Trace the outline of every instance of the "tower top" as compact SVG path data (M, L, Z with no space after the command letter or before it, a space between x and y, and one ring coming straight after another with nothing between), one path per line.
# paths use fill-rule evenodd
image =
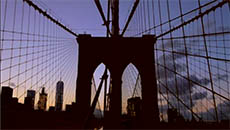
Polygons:
M42 94L46 93L45 92L45 87L43 87L42 90Z

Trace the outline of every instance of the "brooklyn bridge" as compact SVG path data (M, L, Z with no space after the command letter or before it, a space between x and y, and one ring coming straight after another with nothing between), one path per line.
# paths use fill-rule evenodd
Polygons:
M40 0L1 0L0 49L0 60L1 112L1 129L230 129L230 124L230 0L224 0L90 0L54 0L50 1Z

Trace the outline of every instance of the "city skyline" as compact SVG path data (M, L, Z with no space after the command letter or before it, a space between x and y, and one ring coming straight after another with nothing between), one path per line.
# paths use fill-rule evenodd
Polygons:
M158 103L162 121L167 119L167 111L168 107L177 108L184 117L191 119L193 114L196 118L201 117L205 120L217 120L216 114L219 119L230 119L228 107L230 106L230 76L228 68L230 67L230 49L229 38L230 26L229 3L224 5L196 20L191 22L168 34L158 38L155 46L155 62L158 90ZM63 97L63 110L65 110L66 105L75 102L76 85L79 47L76 38L49 20L25 2L16 0L1 0L1 47L3 51L1 51L1 86L9 86L13 88L13 96L19 98L19 102L23 104L28 90L35 90L35 109L39 98L39 93L44 86L48 95L46 111L51 106L55 106L56 94L56 84L61 77L65 85ZM222 2L221 0L217 1L208 0L200 1L200 5L204 6L200 11L198 1L181 1L182 10L181 11L179 1L156 1L145 0L141 1L125 34L125 38L135 36L140 37L147 34L153 34L157 36L189 20ZM68 0L64 2L61 0L50 1L40 0L31 0L49 14L77 34L90 34L93 36L106 36L106 27L101 24L104 24L93 0ZM136 66L131 63L123 70L122 85L122 113L126 113L127 99L134 96L141 97L141 82L142 76ZM121 34L134 2L130 0L120 1L120 32ZM95 85L92 79L91 98L91 103L96 93L94 87L98 87L105 68L106 64L102 63L95 68L93 76L95 81ZM104 87L99 97L100 107L103 112L104 102ZM107 13L107 0L101 0L101 4L104 12ZM107 86L107 92L108 94L110 81L108 79ZM131 51L127 49L127 54ZM99 109L99 103L96 108ZM181 14L184 14L181 19ZM168 7L170 11L168 14ZM110 70L108 70L110 77Z

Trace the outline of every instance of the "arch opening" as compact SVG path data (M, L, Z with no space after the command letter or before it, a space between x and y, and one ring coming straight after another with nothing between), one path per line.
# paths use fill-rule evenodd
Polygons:
M141 83L141 78L140 74L138 70L134 64L131 63L127 65L123 72L122 77L122 113L123 115L127 115L129 117L136 117L140 113L141 105L142 94L141 92L142 88Z
M108 95L110 84L110 79L111 75L109 70L107 67L107 78L103 80L102 87L100 91L100 92L96 106L93 114L98 118L103 118L104 116L104 111L108 109ZM91 87L91 107L93 102L93 101L96 95L96 93L99 89L100 82L102 81L102 76L103 76L105 72L106 66L104 63L102 63L98 65L94 71L93 76L92 74ZM104 106L105 104L105 108Z

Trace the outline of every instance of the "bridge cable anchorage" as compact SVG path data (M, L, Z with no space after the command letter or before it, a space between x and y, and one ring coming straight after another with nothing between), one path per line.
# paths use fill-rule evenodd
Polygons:
M78 34L77 34L67 27L61 23L57 20L55 19L51 16L45 11L44 11L36 5L30 0L22 0L24 1L30 6L31 6L40 13L42 14L50 20L61 27L68 32L76 37L78 37Z

